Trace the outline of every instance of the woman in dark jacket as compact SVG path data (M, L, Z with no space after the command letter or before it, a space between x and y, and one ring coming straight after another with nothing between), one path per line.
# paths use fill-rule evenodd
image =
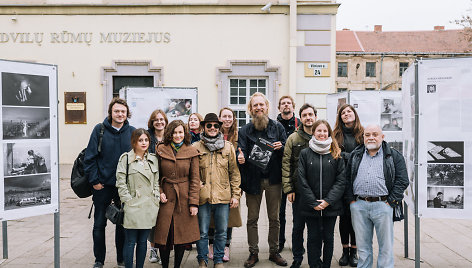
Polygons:
M199 163L198 151L190 145L190 135L184 123L180 120L176 120L171 122L165 130L164 143L158 145L156 152L159 158L160 192L160 197L161 203L154 234L154 241L158 246L162 262L162 267L167 268L169 264L169 255L172 248L175 250L175 255L174 267L179 268L186 248L190 247L192 243L200 239L200 235L197 215L198 211L200 186Z
M188 121L188 127L190 135L191 140L191 144L200 140L200 134L202 130L200 123L203 119L202 115L201 115L198 113L193 113L189 116Z
M307 245L308 251L308 262L311 268L320 267L330 267L333 253L334 233L334 228L337 216L341 215L343 210L343 199L345 184L344 167L344 163L340 155L341 151L336 141L332 139L332 131L327 121L323 120L317 120L313 126L313 134L312 138L309 142L309 148L302 149L299 159L299 184L301 201L300 208L302 215L306 217L306 221L308 233ZM322 247L323 249L323 260L320 259Z
M156 152L156 149L158 144L163 142L165 129L168 124L168 119L166 115L163 110L159 109L152 111L152 113L148 121L148 132L150 133L151 137L149 149L149 152L154 153Z
M352 151L359 145L363 144L363 133L364 131L359 119L358 115L354 107L348 104L344 104L339 108L335 126L333 133L334 138L340 146L342 151L341 155L346 165ZM349 203L344 203L344 214L340 216L339 228L341 240L343 248L343 253L339 261L339 266L345 266L349 264L352 267L356 267L358 262L355 234L352 224Z

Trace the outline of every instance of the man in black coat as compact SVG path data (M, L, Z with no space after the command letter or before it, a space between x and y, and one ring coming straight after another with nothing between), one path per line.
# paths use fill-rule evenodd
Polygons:
M394 267L393 246L393 218L394 208L400 206L403 198L403 193L408 186L409 182L405 161L402 155L394 149L389 147L385 141L381 128L377 125L369 125L364 130L364 145L360 145L352 152L345 172L347 180L347 192L346 197L350 204L353 227L356 235L356 239L359 256L358 267L372 267L373 261L372 243L373 229L376 229L379 248L377 267Z
M281 164L286 136L283 126L275 120L271 120L268 116L268 112L269 104L267 98L261 93L257 92L251 96L248 106L248 110L252 117L252 121L244 126L239 130L238 141L238 162L240 166L241 178L241 189L246 192L246 204L248 208L247 230L250 255L244 264L245 267L253 267L258 261L258 255L259 251L258 244L258 229L257 225L262 197L263 191L265 191L265 195L267 207L267 212L269 220L269 235L268 240L270 251L269 261L270 260L281 266L286 266L288 262L280 256L278 248L278 241L280 224L279 221L279 214L281 195ZM255 158L251 156L254 146L260 147L255 144L265 140L269 142L269 146L273 148L268 165L264 169L249 160Z

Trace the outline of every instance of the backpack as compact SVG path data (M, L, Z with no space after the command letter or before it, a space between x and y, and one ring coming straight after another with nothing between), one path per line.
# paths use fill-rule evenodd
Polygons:
M71 187L75 194L80 198L84 198L88 197L92 195L92 186L89 182L88 178L85 174L84 169L84 161L86 149L85 147L79 154L75 160L73 166L71 174ZM100 135L98 145L98 152L100 155L102 142L104 131L104 126L102 122L101 124Z

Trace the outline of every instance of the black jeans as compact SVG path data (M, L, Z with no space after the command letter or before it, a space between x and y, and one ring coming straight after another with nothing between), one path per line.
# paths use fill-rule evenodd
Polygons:
M95 209L94 210L93 240L94 244L93 249L94 250L95 262L99 262L103 264L105 260L106 251L105 238L105 228L107 224L107 220L105 214L106 209L113 199L118 205L120 202L116 186L107 186L101 190L93 190L93 200ZM123 225L116 225L115 236L115 242L116 250L117 262L123 262L124 231Z
M341 240L342 245L349 245L354 246L356 245L356 241L355 234L352 224L351 215L349 206L344 206L344 214L340 216L339 229Z
M334 238L334 229L337 216L332 217L306 217L306 220L308 232L307 244L308 252L308 262L311 267L317 267L319 264L322 250L323 252L323 258L321 267L326 268L330 267L333 254Z
M293 219L292 240L292 247L293 259L301 262L303 260L303 256L305 252L304 244L304 235L303 237L305 226L305 217L301 215L299 207L300 203L300 196L296 194L295 196L295 200L292 204Z
M286 240L285 236L286 216L286 210L287 194L286 194L282 192L282 196L280 205L279 218L280 223L279 238L279 245L283 245L284 244Z

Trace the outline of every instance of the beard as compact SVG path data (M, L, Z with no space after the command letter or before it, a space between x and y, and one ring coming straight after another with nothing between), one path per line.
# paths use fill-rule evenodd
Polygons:
M267 128L269 121L269 119L268 114L264 114L262 115L252 115L252 123L253 123L255 128L257 131L261 131Z
M281 112L285 115L291 115L292 113L293 112L289 110L291 109L285 109Z
M365 146L368 150L372 150L379 149L381 144L373 143L369 143L365 144Z

